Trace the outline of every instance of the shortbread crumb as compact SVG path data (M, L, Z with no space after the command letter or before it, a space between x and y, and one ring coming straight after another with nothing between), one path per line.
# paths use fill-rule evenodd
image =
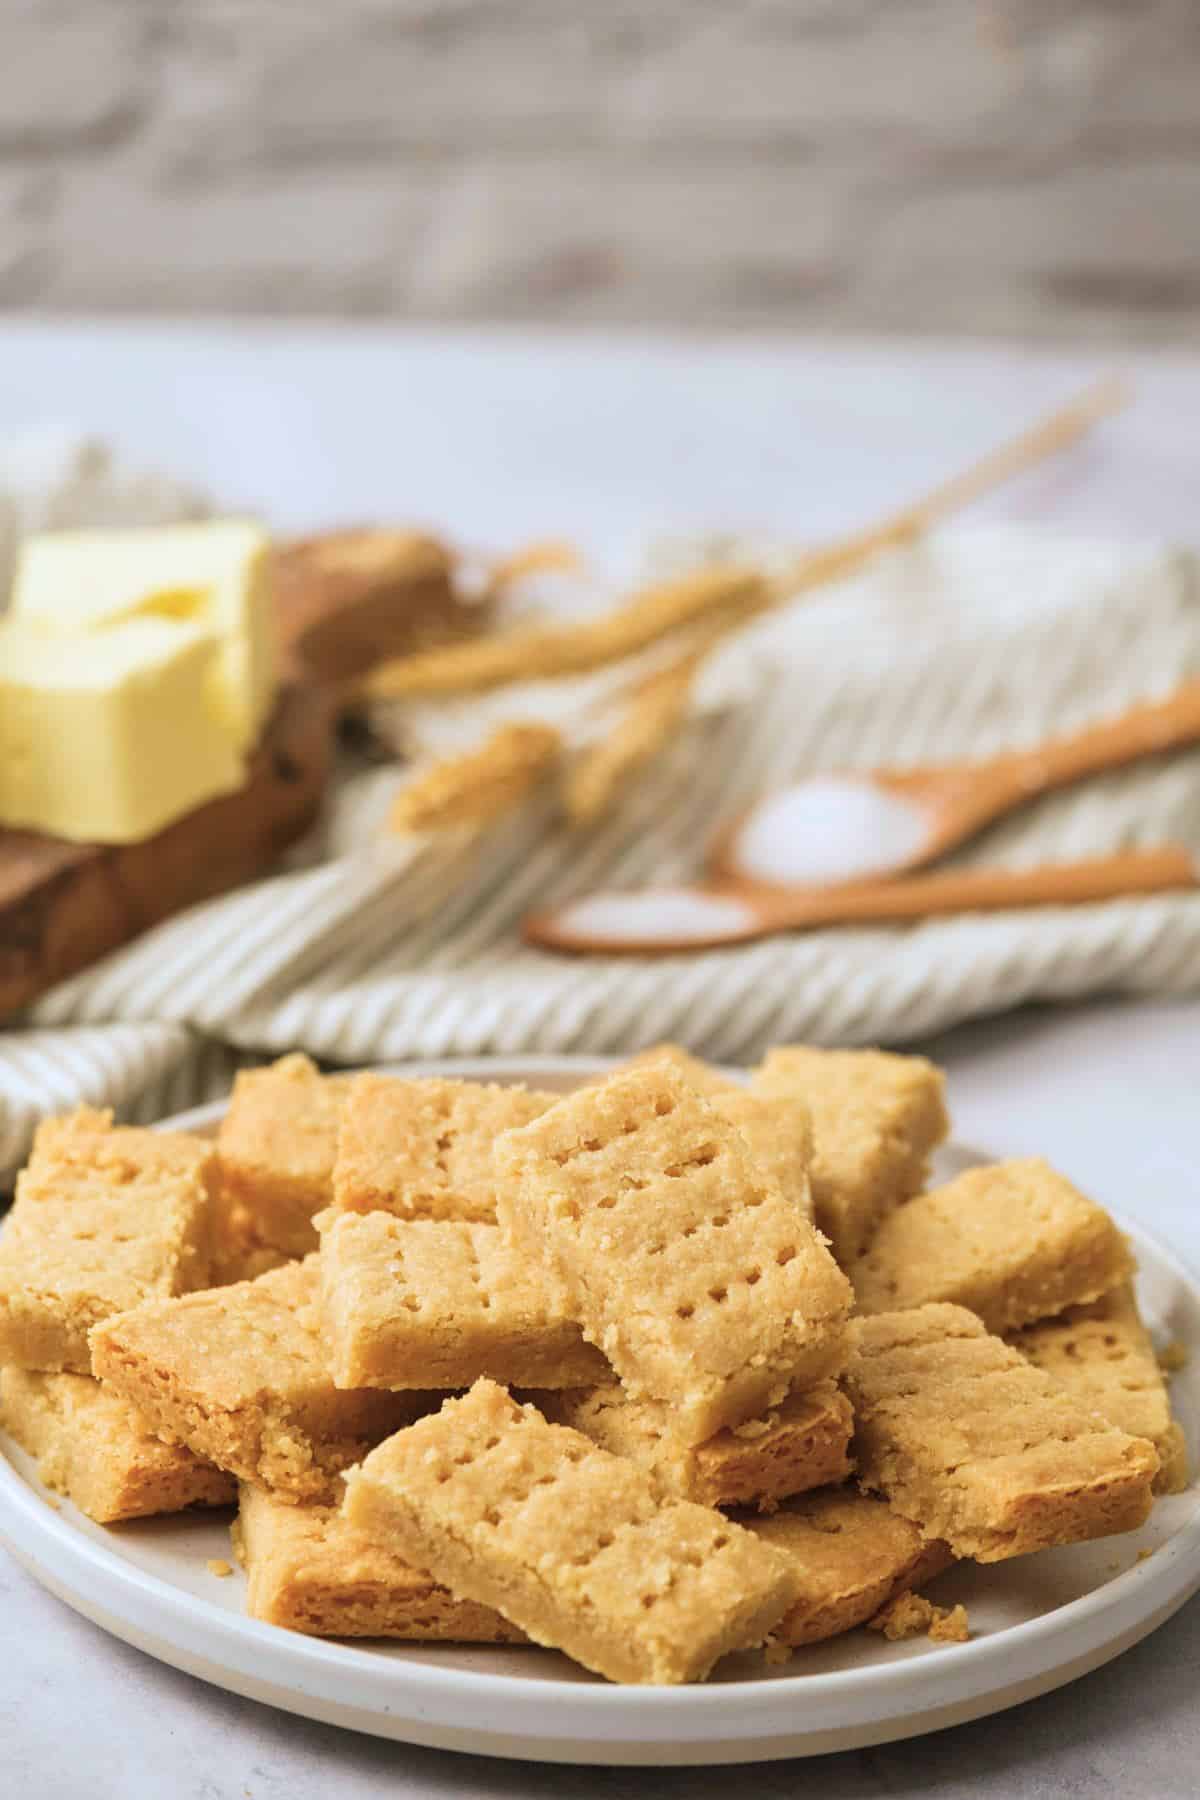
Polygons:
M868 1622L869 1629L881 1632L891 1642L925 1634L934 1642L960 1643L968 1641L970 1635L968 1615L965 1607L959 1604L950 1609L937 1606L921 1595L913 1592L906 1592L897 1595Z

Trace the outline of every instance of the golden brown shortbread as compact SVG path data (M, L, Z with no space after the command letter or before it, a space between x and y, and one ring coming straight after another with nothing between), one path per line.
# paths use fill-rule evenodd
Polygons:
M408 1220L380 1211L362 1214L329 1212L323 1215L320 1260L324 1328L333 1378L340 1388L466 1388L484 1373L501 1382L533 1388L557 1388L613 1379L602 1353L584 1340L578 1324L562 1315L539 1265L509 1247L497 1225L447 1220Z
M231 1264L255 1251L276 1251L283 1257L304 1255L317 1247L313 1216L330 1202L339 1120L348 1085L346 1076L326 1076L303 1054L290 1054L271 1064L238 1072L217 1139L221 1184L221 1240L224 1260Z
M262 1489L242 1483L239 1489L239 1512L232 1529L235 1552L247 1575L247 1613L264 1622L316 1636L486 1643L524 1641L523 1634L493 1610L458 1598L391 1550L387 1542L357 1530L332 1506L288 1504Z
M860 1343L843 1377L855 1412L854 1448L862 1487L882 1494L929 1537L946 1540L956 1555L992 1562L1061 1544L1133 1529L1146 1520L1159 1459L1151 1443L1115 1429L985 1328L974 1314L951 1304L930 1304L917 1309L876 1315L862 1321Z
M336 1499L339 1473L388 1433L437 1402L429 1396L340 1390L334 1386L320 1329L318 1259L315 1255L257 1278L172 1301L152 1302L108 1320L92 1334L93 1372L141 1412L151 1425L229 1472L298 1501Z
M481 1380L464 1398L445 1402L440 1412L393 1436L347 1476L344 1513L353 1526L382 1540L462 1597L494 1608L538 1642L559 1648L613 1681L675 1683L701 1679L724 1652L760 1643L786 1610L794 1592L794 1577L785 1559L719 1513L687 1502L662 1500L649 1475L628 1460L608 1455L581 1434L550 1424L531 1406L519 1406L496 1384Z
M895 1593L936 1574L953 1560L945 1544L927 1544L917 1526L884 1503L846 1486L826 1488L791 1500L768 1517L746 1519L747 1528L792 1560L800 1594L772 1635L775 1642L795 1647L832 1638L870 1620Z
M571 1093L530 1125L497 1139L498 1212L513 1242L532 1258L543 1255L588 1338L600 1347L630 1392L671 1402L678 1436L694 1443L767 1410L793 1388L808 1387L840 1367L848 1351L851 1289L818 1234L753 1159L739 1130L668 1068L647 1067L616 1072L605 1083Z
M830 1240L840 1264L848 1268L865 1247L882 1218L923 1186L931 1153L949 1130L942 1073L925 1059L870 1050L823 1050L802 1045L773 1048L753 1077L753 1091L778 1098L798 1097L811 1115L815 1143L811 1177L816 1223Z
M410 1079L364 1073L352 1082L344 1114L333 1181L333 1206L340 1211L366 1212L382 1208L398 1217L493 1222L495 1218L495 1177L492 1159L492 1145L498 1133L530 1122L555 1101L556 1095L509 1086L444 1079Z
M911 1199L886 1218L851 1273L861 1311L871 1313L915 1307L931 1301L946 1301L968 1307L999 1335L1096 1298L1127 1279L1134 1265L1125 1240L1110 1216L1040 1158L1004 1161L970 1170L946 1185Z
M205 1285L210 1275L211 1190L214 1166L212 1145L189 1135L111 1126L106 1115L86 1111L81 1117L47 1122L38 1133L30 1163L18 1178L16 1199L0 1242L0 1362L36 1369L90 1373L88 1333L101 1320L150 1298L182 1294Z
M849 1403L833 1381L824 1381L806 1392L791 1394L763 1416L721 1431L703 1444L683 1444L672 1431L671 1408L663 1402L631 1399L618 1384L537 1396L540 1409L554 1421L581 1431L602 1447L648 1468L669 1492L707 1506L773 1506L780 1498L844 1479L851 1467L848 1452L853 1419Z
M1036 1324L1009 1336L1010 1343L1082 1404L1092 1407L1118 1429L1153 1442L1161 1458L1156 1493L1180 1492L1188 1483L1188 1448L1180 1425L1172 1418L1166 1381L1149 1334L1141 1318L1131 1283L1124 1283L1091 1304L1072 1308L1059 1317Z
M100 1523L180 1511L194 1505L224 1505L234 1500L233 1478L179 1444L164 1443L128 1403L87 1375L20 1370L11 1366L0 1370L0 1422L27 1452L38 1459L38 1475L45 1485L67 1496L83 1513Z

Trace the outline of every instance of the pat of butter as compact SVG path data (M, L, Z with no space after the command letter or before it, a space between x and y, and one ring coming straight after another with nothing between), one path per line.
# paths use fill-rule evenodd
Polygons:
M42 630L71 635L97 633L131 619L157 617L204 626L218 639L219 653L212 674L214 703L237 749L244 751L257 739L274 697L276 660L270 590L270 539L258 525L244 520L216 520L139 529L85 530L31 535L20 547L12 599L12 615Z
M212 704L213 678L220 647L210 631L200 625L149 617L129 620L98 632L71 637L39 631L18 620L0 625L0 822L76 840L123 844L144 839L207 800L236 789L244 779L243 761Z

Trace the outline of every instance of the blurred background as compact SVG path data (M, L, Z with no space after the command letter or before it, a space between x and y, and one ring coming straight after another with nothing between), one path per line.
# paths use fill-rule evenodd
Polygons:
M35 312L285 313L316 316L952 331L1095 343L1200 339L1200 8L1191 0L647 0L353 0L307 9L270 0L7 0L0 32L0 305Z

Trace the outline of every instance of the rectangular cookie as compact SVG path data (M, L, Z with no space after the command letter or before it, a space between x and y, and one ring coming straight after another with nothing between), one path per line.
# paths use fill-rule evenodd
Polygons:
M911 1199L886 1218L851 1273L861 1311L867 1314L916 1307L932 1301L952 1302L973 1311L998 1335L1097 1298L1128 1279L1134 1265L1126 1242L1110 1216L1040 1158L1016 1159L971 1169L944 1186Z
M774 1179L787 1197L792 1198L811 1221L814 1215L809 1175L813 1158L812 1120L805 1105L793 1097L782 1098L756 1094L732 1081L675 1044L659 1044L637 1054L627 1067L671 1069L689 1086L709 1099L716 1109L739 1129L756 1161Z
M342 1214L323 1213L320 1258L323 1319L333 1380L341 1388L466 1388L484 1373L503 1383L535 1388L568 1387L613 1379L605 1359L555 1304L540 1265L512 1250L495 1224L399 1219L384 1211Z
M867 1050L823 1050L802 1045L773 1048L752 1079L753 1091L777 1098L799 1097L811 1115L815 1143L811 1177L816 1223L830 1240L838 1261L846 1268L861 1254L881 1219L924 1185L929 1156L949 1131L942 1073L924 1058Z
M212 1145L189 1135L111 1126L108 1115L86 1111L44 1124L38 1132L29 1166L18 1177L16 1198L0 1241L0 1361L34 1369L90 1373L89 1330L103 1319L152 1298L182 1294L205 1285L210 1275L210 1188L213 1170Z
M739 1131L669 1069L650 1067L616 1073L603 1084L568 1095L530 1125L497 1139L498 1208L509 1237L532 1259L543 1255L587 1337L601 1348L634 1398L649 1396L671 1403L677 1436L694 1443L764 1412L792 1390L810 1386L841 1367L848 1349L851 1288L812 1226L753 1160Z
M706 1506L772 1505L783 1497L844 1479L852 1470L848 1452L853 1421L849 1403L833 1381L824 1381L806 1392L791 1394L763 1416L721 1431L704 1443L688 1446L673 1434L670 1408L664 1402L630 1399L618 1384L538 1396L537 1403L550 1420L580 1431L609 1452L628 1457L650 1471L666 1491Z
M520 1088L443 1079L409 1079L363 1074L350 1084L333 1178L333 1204L338 1211L366 1212L382 1208L398 1217L495 1222L495 1205L492 1145L497 1134L535 1119L557 1096Z
M100 1523L178 1511L194 1505L224 1505L234 1500L233 1478L180 1445L169 1445L156 1436L128 1403L90 1377L71 1373L29 1371L10 1366L0 1369L0 1422L29 1454L38 1459L38 1475L46 1486L67 1496L85 1515Z
M495 1608L537 1642L561 1649L585 1666L616 1681L674 1683L701 1679L724 1652L759 1643L784 1614L794 1595L794 1577L785 1559L715 1511L679 1501L662 1502L648 1473L599 1449L581 1434L549 1423L531 1406L519 1406L497 1385L483 1379L463 1398L445 1402L440 1412L391 1438L347 1476L344 1513L352 1525L386 1543L464 1598Z
M247 1281L169 1301L154 1301L108 1320L92 1334L94 1373L139 1410L150 1424L241 1479L268 1487L295 1501L336 1499L339 1473L389 1433L435 1403L429 1396L341 1390L334 1387L320 1330L318 1257L313 1256Z
M771 1636L774 1642L796 1647L829 1639L867 1622L896 1594L933 1577L951 1564L953 1557L945 1544L927 1544L918 1528L882 1501L848 1487L835 1487L803 1495L768 1516L743 1520L748 1530L792 1561L800 1594Z
M973 1312L940 1302L909 1311L879 1314L862 1321L861 1340L844 1376L855 1414L855 1446L861 1487L884 1494L898 1511L918 1524L926 1537L944 1539L956 1555L992 1562L1057 1545L1135 1529L1150 1511L1159 1458L1150 1442L1115 1429L986 1329Z
M1083 1406L1090 1407L1123 1432L1152 1441L1161 1461L1154 1489L1159 1493L1181 1492L1188 1482L1188 1449L1180 1425L1172 1419L1167 1385L1149 1334L1141 1318L1131 1283L1125 1282L1092 1303L1071 1308L1057 1318L1041 1322L1011 1335L1008 1341Z
M232 1528L234 1550L247 1576L247 1613L266 1623L320 1637L495 1643L524 1641L524 1635L492 1609L460 1598L400 1557L385 1541L356 1529L332 1506L288 1504L262 1489L242 1483L239 1489L239 1511Z
M325 1077L305 1055L291 1054L263 1067L238 1072L216 1142L220 1176L222 1237L228 1241L227 1258L256 1249L274 1250L285 1256L301 1256L318 1247L314 1215L330 1202L339 1121L349 1077Z

